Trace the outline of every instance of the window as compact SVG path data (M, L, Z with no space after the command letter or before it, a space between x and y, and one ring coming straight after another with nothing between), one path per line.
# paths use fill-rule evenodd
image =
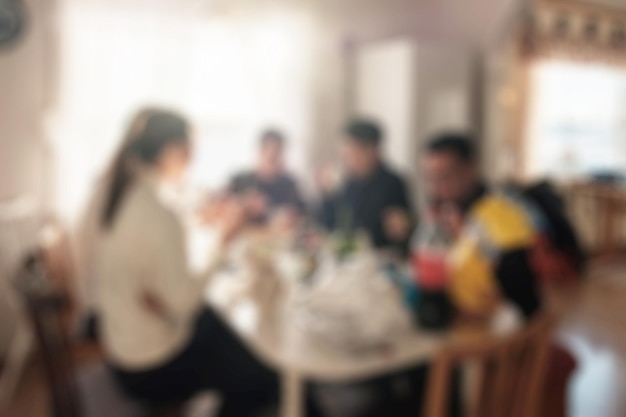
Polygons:
M561 179L575 178L599 172L612 172L626 174L626 71L603 66L555 62L544 62L536 65L532 70L530 120L526 165L527 173L530 177L545 176Z
M302 141L309 129L309 81L310 25L301 16L293 14L273 14L243 21L202 17L173 13L126 9L119 3L113 8L70 3L60 17L61 45L61 66L58 104L50 116L50 136L56 164L57 210L71 222L76 219L98 175L102 172L119 141L129 116L144 105L160 105L177 110L189 117L195 128L196 151L191 176L196 185L215 187L234 171L252 162L258 133L264 126L275 125L284 130L294 140L290 150L294 165L302 166L301 160L304 156Z

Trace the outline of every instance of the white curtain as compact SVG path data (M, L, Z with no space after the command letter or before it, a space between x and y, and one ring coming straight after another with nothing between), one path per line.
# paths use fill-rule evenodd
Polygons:
M56 208L70 223L77 218L94 183L117 146L130 115L143 106L160 105L177 110L188 116L195 126L196 153L191 177L196 186L217 187L234 171L252 163L259 131L269 125L283 129L291 139L289 158L293 166L304 167L307 140L310 130L312 25L304 16L286 12L236 19L199 17L161 8L156 11L147 8L126 8L119 2L113 7L68 2L60 15L61 45L59 100L49 119L49 131L56 164Z

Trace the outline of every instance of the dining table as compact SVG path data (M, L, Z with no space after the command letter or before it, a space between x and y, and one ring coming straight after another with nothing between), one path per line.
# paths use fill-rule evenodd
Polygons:
M295 316L299 313L297 297L293 294L302 290L302 285L290 277L281 283L282 290L263 299L258 296L259 287L250 289L248 280L242 276L242 268L231 264L214 274L207 286L204 294L206 302L241 341L263 364L277 372L280 378L280 392L279 415L283 417L299 417L305 414L306 387L308 383L323 384L346 384L392 374L434 360L437 353L455 340L455 332L451 330L435 331L422 328L414 320L408 329L387 339L379 345L360 350L349 349L336 343L329 343L329 337L322 336L297 320ZM377 308L372 308L368 314L377 314ZM402 303L400 295L397 302Z

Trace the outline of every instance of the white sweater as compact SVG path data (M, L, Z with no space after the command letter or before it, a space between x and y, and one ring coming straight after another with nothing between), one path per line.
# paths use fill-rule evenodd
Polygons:
M203 303L203 288L220 259L220 251L215 247L203 271L193 273L189 262L188 239L182 221L164 201L154 183L145 178L136 182L127 193L117 214L112 228L106 231L100 242L97 268L99 309L102 320L102 334L106 353L111 363L128 370L145 370L162 365L179 353L190 339L195 318ZM142 296L146 291L157 297L167 310L167 317L161 317L148 310L141 302Z

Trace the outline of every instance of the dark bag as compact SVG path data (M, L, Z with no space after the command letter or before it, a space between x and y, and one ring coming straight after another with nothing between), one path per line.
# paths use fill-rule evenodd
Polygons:
M547 237L554 248L563 254L569 260L576 271L581 274L586 266L586 255L580 244L578 237L573 226L566 213L565 205L561 197L551 184L544 180L522 188L521 191L522 195L538 209L544 217L548 224Z

